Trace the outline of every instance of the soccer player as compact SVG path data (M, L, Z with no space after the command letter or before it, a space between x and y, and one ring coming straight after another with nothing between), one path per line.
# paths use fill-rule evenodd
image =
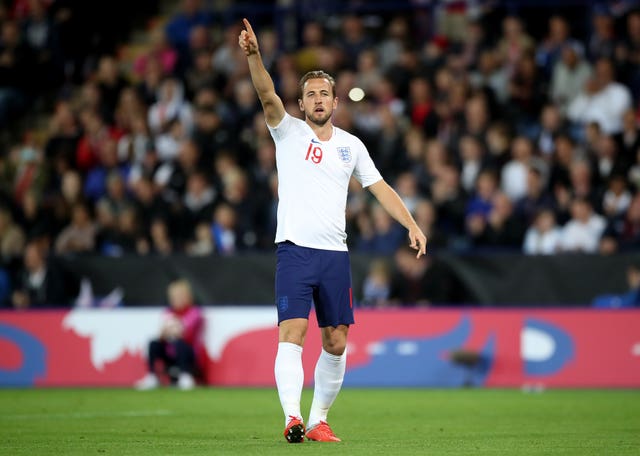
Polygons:
M279 329L279 341L274 370L279 397L285 416L285 437L289 443L303 442L305 438L318 441L339 441L327 423L327 414L341 387L345 371L347 334L350 325L354 323L350 265L346 244L345 211L349 179L353 175L363 186L368 188L386 210L407 229L411 246L416 249L418 258L426 253L426 238L396 192L383 180L362 142L353 135L333 126L331 117L338 104L334 78L322 71L312 71L304 75L300 82L299 106L305 117L305 122L288 114L262 61L256 36L249 22L244 18L244 27L239 36L239 45L246 55L252 80L262 105L266 122L276 145L276 159L278 172L277 249L276 282L275 287ZM314 377L314 395L306 430L300 410L300 402L304 379L302 353L312 301L321 332L323 348L316 365Z

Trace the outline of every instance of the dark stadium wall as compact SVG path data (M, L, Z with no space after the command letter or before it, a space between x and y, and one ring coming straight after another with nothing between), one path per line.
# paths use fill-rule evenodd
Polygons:
M528 256L504 254L465 256L433 255L431 267L445 272L449 285L448 297L431 304L439 306L463 305L482 306L529 306L542 307L565 306L574 307L589 306L597 295L627 292L626 270L630 264L639 263L640 256L636 254L604 256L585 255ZM275 256L254 254L229 257L194 257L182 256L160 257L58 257L54 263L69 280L79 282L83 277L90 279L95 295L103 296L120 286L124 293L124 306L156 306L165 302L165 290L169 282L177 278L186 278L191 282L198 302L204 305L270 305L273 299ZM355 298L360 299L363 282L373 258L369 256L354 254L351 259Z

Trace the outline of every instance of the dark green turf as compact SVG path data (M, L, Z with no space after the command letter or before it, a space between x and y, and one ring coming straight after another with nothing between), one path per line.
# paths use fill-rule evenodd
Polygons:
M250 455L308 454L381 455L602 455L640 455L640 390L553 390L542 393L524 393L518 390L465 390L343 389L328 418L336 434L343 439L342 443L319 443L287 444L282 435L283 419L275 389L220 389L211 388L185 392L164 389L150 392L115 389L0 390L0 455L210 455L227 454ZM307 416L312 392L304 391L303 409Z

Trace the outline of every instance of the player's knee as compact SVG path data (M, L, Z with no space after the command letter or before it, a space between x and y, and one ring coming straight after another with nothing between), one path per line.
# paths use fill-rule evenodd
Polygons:
M323 349L327 352L333 355L340 356L343 354L346 348L346 339L340 338L334 338L327 340L323 341Z

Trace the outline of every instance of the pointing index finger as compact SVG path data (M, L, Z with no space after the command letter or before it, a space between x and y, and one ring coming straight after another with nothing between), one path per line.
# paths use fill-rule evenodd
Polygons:
M246 18L243 18L243 22L244 24L246 29L250 34L255 35L255 34L250 23L249 22Z

